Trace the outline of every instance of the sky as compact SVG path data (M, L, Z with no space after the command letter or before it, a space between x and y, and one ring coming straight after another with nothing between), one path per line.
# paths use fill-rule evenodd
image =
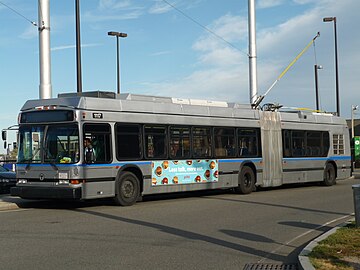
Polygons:
M116 38L107 35L108 31L126 32L129 37L120 39L121 92L126 93L225 101L249 104L248 23L248 0L80 0L82 81L83 91L99 90L116 92L117 83L116 62ZM360 105L360 22L359 18L360 0L256 0L256 27L258 92L261 96L291 62L320 31L320 36L315 42L281 79L266 97L263 103L278 103L286 107L315 108L314 64L321 65L322 69L318 70L320 103L320 109L329 112L336 112L334 23L322 21L323 17L337 17L337 29L340 106L340 116L351 118L351 105ZM39 40L37 28L29 22L38 20L38 0L0 0L0 85L2 97L0 101L0 125L2 129L17 124L18 113L26 100L39 98ZM75 0L50 0L50 24L52 96L56 98L59 93L77 92L76 70ZM360 110L354 116L360 119Z

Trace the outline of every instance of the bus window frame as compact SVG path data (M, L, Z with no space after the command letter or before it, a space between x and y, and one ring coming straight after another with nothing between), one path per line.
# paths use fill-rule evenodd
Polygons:
M147 123L142 125L143 141L143 149L144 159L151 160L165 160L169 159L169 155L168 144L169 144L168 139L168 126L170 125L159 124ZM164 128L165 133L164 148L165 146L164 152L164 156L160 157L149 157L148 154L148 149L146 149L146 133L145 131L146 127L155 127Z
M182 125L168 125L168 158L172 160L181 159L190 159L192 156L192 126ZM172 140L171 133L172 135L171 130L173 128L179 128L177 129L183 128L187 128L189 132L189 152L187 156L183 155L185 156L182 155L179 157L175 155L176 156L172 156L170 152L171 152L171 142ZM183 136L180 137L183 138Z
M214 126L216 127L213 127L213 150L213 156L216 158L234 158L238 157L238 153L237 148L238 150L237 135L237 128L235 127L218 126ZM216 138L218 137L215 132L216 129L230 129L233 131L233 135L234 145L233 143L234 149L233 148L234 154L230 155L226 154L227 155L217 155L216 144ZM219 149L223 149L228 152L229 150L225 149L227 148L225 147ZM221 137L230 137L230 134L229 136L219 135Z
M236 133L237 151L237 156L241 158L252 158L261 157L262 155L261 135L261 133L260 128L256 127L239 127L236 129ZM240 132L244 130L251 130L255 132L255 141L256 153L252 154L242 155L240 155L240 149L241 145L239 144ZM244 136L247 137L251 138L251 136Z
M113 132L112 131L112 127L110 123L100 122L102 123L94 122L84 122L82 126L82 135L83 137L81 141L82 143L86 137L86 133L90 133L92 138L91 139L92 146L94 147L95 151L95 159L94 164L111 164L113 161L113 147L112 136ZM98 154L95 147L94 146L93 134L101 134L103 135L108 134L109 138L109 154L110 160L102 161L97 161L98 157L97 156ZM86 131L86 126L89 125L93 125L98 126L103 125L103 126L107 125L109 129L109 133L93 131ZM85 163L86 165L84 154L84 145L82 144L81 143L82 147L82 157L83 163Z
M118 161L122 161L131 160L131 161L136 160L141 160L145 159L144 142L143 126L145 125L135 123L117 122L116 122L114 126L115 150L115 154L116 158ZM117 130L118 126L122 126L120 125L129 126L137 126L138 128L139 148L140 152L140 156L135 158L129 157L120 158L118 154L118 136L117 138L118 133Z
M213 157L214 155L214 151L213 132L213 128L210 126L202 126L198 125L200 126L191 126L191 157L194 159L209 159ZM194 150L194 137L195 139L194 130L195 128L204 129L209 129L210 133L210 147L207 147L207 149L210 149L211 153L206 155L196 155L195 151Z

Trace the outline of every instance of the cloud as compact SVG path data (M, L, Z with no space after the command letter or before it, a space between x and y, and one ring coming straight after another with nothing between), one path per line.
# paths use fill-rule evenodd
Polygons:
M97 10L93 11L88 11L84 13L83 17L84 21L89 22L100 22L116 20L125 20L136 19L142 16L145 12L145 7L135 4L130 0L121 0L123 1L115 0L100 0L98 6Z
M76 48L76 45L65 45L63 46L59 46L51 48L51 51L58 51L63 50L72 49ZM102 44L98 44L94 43L95 44L83 44L82 43L81 48L93 47L102 46Z
M37 27L36 27L33 25L29 25L25 30L20 36L20 38L25 39L32 39L38 36L38 31Z
M257 37L258 65L258 82L259 94L264 94L269 87L287 66L291 62L319 31L321 31L321 37L317 39L317 59L324 68L319 75L319 86L322 110L335 111L333 27L322 22L322 17L334 14L338 17L338 32L339 50L341 103L345 104L360 100L360 92L352 91L359 83L355 74L360 74L356 59L360 59L360 54L357 49L360 44L360 36L352 34L355 27L360 27L356 17L356 12L360 7L360 2L352 0L341 1L329 0L312 1L308 0L296 0L297 4L305 4L314 3L297 16L292 16L287 20L273 27L265 28L258 27ZM248 73L248 59L246 54L235 49L208 32L204 32L192 45L192 49L198 54L194 72L177 80L143 84L144 88L139 90L145 93L169 96L185 97L234 101L248 103L249 98ZM314 72L314 49L310 48L290 69L268 95L264 103L275 101L288 106L315 107ZM207 27L242 50L247 50L247 18L230 14L226 14L213 22ZM271 1L267 5L279 3ZM342 109L345 115L349 110Z
M230 70L226 69L220 69L216 68L210 69L199 70L177 81L154 83L147 83L143 85L145 90L140 91L147 94L151 94L155 93L160 96L187 97L210 100L238 100L239 92L245 90L238 87L240 85L244 84L247 80L247 76L238 76L242 74L242 68L240 65L238 68ZM247 102L246 98L240 101L244 103Z
M264 8L269 8L281 5L284 3L284 0L259 0L258 2L257 0L257 5L256 7L261 9Z
M161 0L156 0L154 5L150 7L150 8L148 12L151 14L162 14L167 12L173 9L172 8L172 7L163 1Z
M201 52L199 59L202 64L206 64L222 66L234 65L247 53L244 51L239 51L236 45L241 44L238 42L246 40L247 36L247 20L243 17L228 14L221 17L215 21L208 27L216 36L211 33L207 32L196 41L193 46L193 50ZM232 45L230 48L229 43Z
M121 0L123 1L115 0L100 0L99 3L99 10L105 11L110 10L115 10L131 8L132 6L132 2L129 0Z
M194 51L198 52L197 66L197 70L185 77L179 80L170 82L148 83L143 84L144 89L139 90L148 94L155 92L159 95L167 96L172 95L178 95L178 97L187 97L217 100L239 100L239 95L243 98L242 102L248 102L248 95L244 93L240 95L240 91L248 90L240 85L246 85L248 80L247 67L248 66L246 53L241 52L231 47L225 42L209 32L206 32L195 41L192 47ZM209 29L229 42L240 46L240 41L246 40L247 34L247 20L243 17L226 14L218 19L208 26Z
M171 53L171 51L159 51L161 52L156 52L151 54L150 56L154 56L167 55Z
M96 14L92 12L85 12L84 16L83 17L84 21L89 22L102 22L107 21L126 20L135 19L139 18L143 14L142 10L136 10L129 12L125 12L121 14Z
M163 14L173 10L180 9L176 12L180 12L178 11L181 10L181 12L184 12L184 10L188 10L198 6L203 0L197 0L179 1L175 3L173 1L167 0L152 0L156 3L150 7L148 12L151 14Z

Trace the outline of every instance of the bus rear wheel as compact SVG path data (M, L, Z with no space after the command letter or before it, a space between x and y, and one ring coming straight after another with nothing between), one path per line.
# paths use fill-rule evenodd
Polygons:
M124 171L126 172L120 172L116 180L116 184L115 189L116 192L114 200L117 205L126 206L130 206L136 203L140 193L140 186L138 178L132 173L130 172Z
M235 188L235 192L242 194L250 194L255 188L255 176L254 172L250 167L246 166L244 166L241 170L239 174L238 185L239 186Z
M332 164L328 163L325 168L324 171L324 176L323 185L326 186L331 186L336 184L336 175L334 166Z

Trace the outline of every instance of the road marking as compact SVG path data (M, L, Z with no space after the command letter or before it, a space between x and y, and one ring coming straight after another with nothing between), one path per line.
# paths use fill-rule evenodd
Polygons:
M284 244L275 249L266 256L257 262L260 263L261 263L268 259L270 255L274 254L281 249L289 245L293 242L307 235L320 229L343 219L347 219L353 216L354 216L355 213L351 213L351 214L340 217L325 223L313 229L307 231L290 240Z

